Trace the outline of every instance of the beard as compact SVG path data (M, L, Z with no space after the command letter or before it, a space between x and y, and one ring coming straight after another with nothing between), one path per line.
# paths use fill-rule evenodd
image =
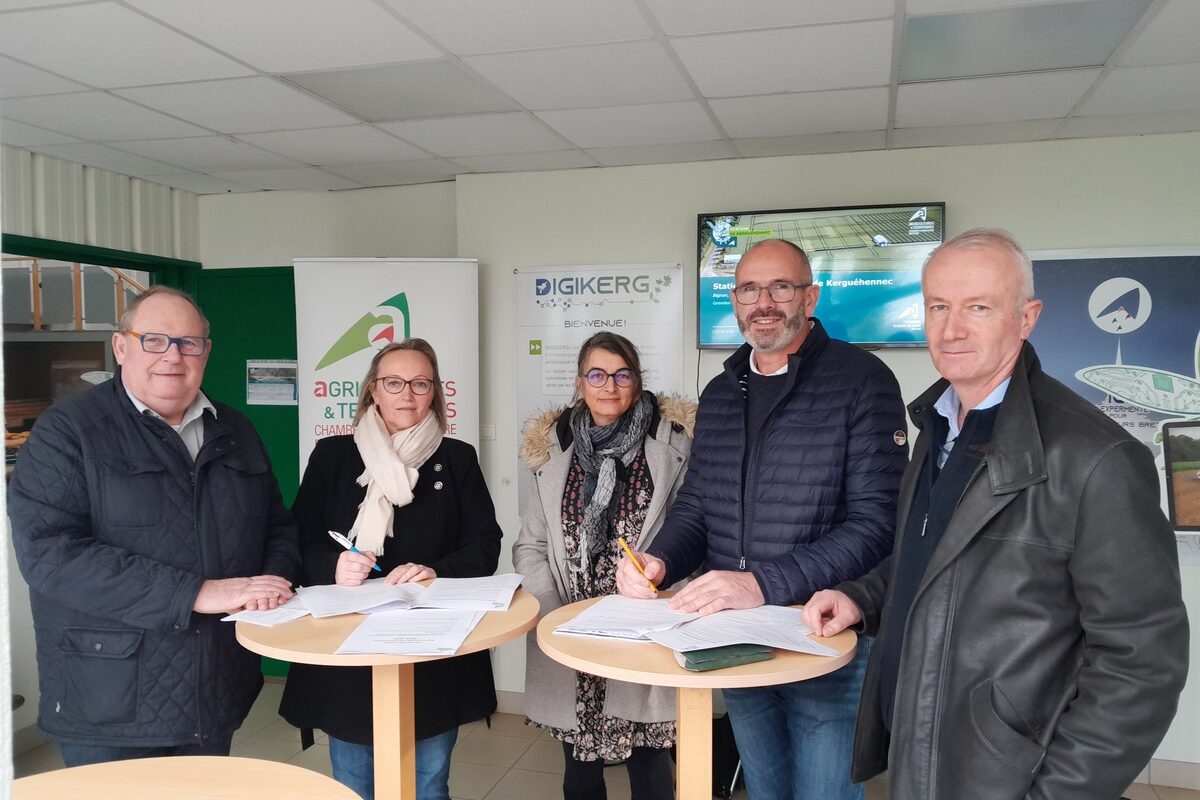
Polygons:
M802 309L792 315L788 315L781 311L755 310L743 318L737 318L738 327L745 339L755 351L772 352L789 345L807 322ZM783 328L776 331L758 330L750 326L753 321L764 318L784 320Z

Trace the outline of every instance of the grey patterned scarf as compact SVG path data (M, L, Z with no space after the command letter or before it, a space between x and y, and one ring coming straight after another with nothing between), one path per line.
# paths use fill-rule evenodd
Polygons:
M632 407L615 422L605 427L594 426L587 406L581 402L571 410L570 425L575 445L574 456L584 471L583 498L586 503L583 519L578 528L578 563L569 565L571 569L586 574L591 566L602 554L607 542L613 507L623 493L626 468L634 460L648 432L654 409L654 395L644 391Z

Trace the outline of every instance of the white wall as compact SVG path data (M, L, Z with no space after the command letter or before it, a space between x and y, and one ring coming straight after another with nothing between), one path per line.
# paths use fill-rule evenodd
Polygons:
M950 148L924 149L538 173L461 176L453 187L448 184L315 195L280 193L201 197L201 255L206 267L284 265L297 255L464 256L481 260L481 422L496 424L496 441L482 443L481 459L506 537L502 567L518 528L516 487L518 425L513 384L515 320L512 269L521 266L681 261L690 277L695 275L695 215L702 211L946 200L949 234L980 225L1009 227L1028 249L1200 244L1200 134L1190 134ZM1187 688L1176 724L1158 754L1158 758L1200 763L1200 677ZM913 397L935 378L926 351L885 351L882 356L897 373L906 399ZM523 682L523 652L518 645L506 645L497 657L497 688L520 692ZM685 382L692 387L718 372L721 354L704 353L698 371L694 350L686 351ZM1200 567L1184 567L1185 595L1194 618L1200 618ZM694 279L685 281L685 349L695 343ZM1193 625L1192 649L1200 655L1200 625Z

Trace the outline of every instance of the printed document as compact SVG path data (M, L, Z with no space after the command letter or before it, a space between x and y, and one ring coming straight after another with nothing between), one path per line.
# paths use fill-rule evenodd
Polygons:
M699 614L678 612L667 608L668 599L633 599L611 594L603 598L579 614L572 620L556 627L555 633L640 640L648 640L650 632L667 630L698 618Z
M320 618L367 611L391 604L393 608L411 608L419 602L426 590L420 583L389 585L382 579L366 580L358 586L349 587L332 584L297 588L297 594L307 609L315 617Z
M509 573L477 578L436 578L425 592L418 605L423 608L458 609L490 611L507 611L517 588L522 583L522 575Z
M447 609L413 609L401 611L388 611L371 614L351 633L338 649L336 653L354 653L442 656L454 655L485 613L478 611Z
M242 621L251 624L269 627L292 621L306 616L310 613L297 596L293 596L288 602L271 610L244 610L224 617L221 621Z
M814 631L803 623L800 609L777 606L762 606L751 609L721 611L695 620L675 628L648 632L648 638L677 652L683 652L735 644L754 644L822 656L836 656L838 652L808 637Z

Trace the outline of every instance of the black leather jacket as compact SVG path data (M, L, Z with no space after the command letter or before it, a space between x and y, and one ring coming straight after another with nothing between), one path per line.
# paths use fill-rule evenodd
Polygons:
M865 680L856 735L853 778L861 781L888 768L892 800L1115 800L1145 766L1173 718L1188 668L1188 629L1173 533L1161 512L1156 469L1150 451L1094 407L1042 372L1033 348L1026 344L998 414L989 453L967 488L923 578L906 623L890 740L879 708L879 664L873 659ZM905 525L919 469L928 453L931 408L948 384L941 380L909 406L915 424L922 429L902 487L895 553L865 578L839 586L864 610L864 632L874 635L888 611L888 580L894 558L904 558Z

